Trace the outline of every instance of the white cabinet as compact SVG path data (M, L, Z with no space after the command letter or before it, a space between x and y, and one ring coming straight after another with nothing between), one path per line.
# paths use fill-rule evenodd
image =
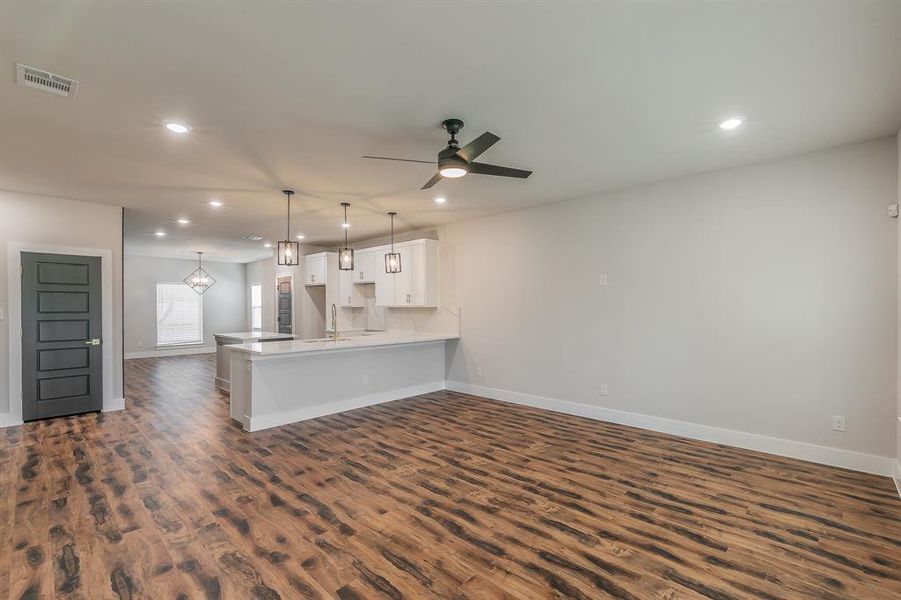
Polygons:
M339 304L343 307L364 307L364 298L361 292L354 286L355 280L356 270L352 271L339 270Z
M321 252L304 256L304 281L305 285L325 285L327 281L327 252Z
M358 251L355 255L355 268L353 272L353 283L373 283L375 280L375 270L378 265L378 259L381 254L377 248L370 248Z
M399 253L401 258L401 272L396 274L385 273L383 264L381 269L375 269L376 304L380 306L409 307L436 307L438 303L438 240L421 239L395 244L395 251Z

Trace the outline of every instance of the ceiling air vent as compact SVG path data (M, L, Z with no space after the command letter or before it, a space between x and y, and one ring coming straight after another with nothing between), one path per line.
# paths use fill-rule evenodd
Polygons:
M74 98L78 87L78 82L74 80L46 71L25 65L21 64L17 64L17 83L22 86L34 88L50 93L70 98Z

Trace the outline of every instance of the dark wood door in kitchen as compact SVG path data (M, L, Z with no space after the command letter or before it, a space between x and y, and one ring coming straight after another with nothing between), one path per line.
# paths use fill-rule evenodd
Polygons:
M277 280L277 313L278 333L289 334L293 334L293 281L291 277L279 277Z
M24 421L102 410L102 351L101 258L97 257L22 252L21 256L22 276L22 408Z

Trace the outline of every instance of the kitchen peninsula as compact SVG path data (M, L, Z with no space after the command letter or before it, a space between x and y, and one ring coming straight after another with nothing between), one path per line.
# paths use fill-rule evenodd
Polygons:
M217 366L215 383L216 387L226 392L230 392L230 366L228 345L254 343L294 340L296 335L257 330L244 332L214 333L216 344L216 366Z
M363 334L337 339L277 341L264 343L247 343L229 346L231 380L230 415L250 432L444 389L445 383L445 352L447 344L456 344L457 334L383 332Z

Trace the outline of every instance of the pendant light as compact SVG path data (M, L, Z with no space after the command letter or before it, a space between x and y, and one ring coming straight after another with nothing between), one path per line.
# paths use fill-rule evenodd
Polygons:
M394 219L397 213L389 211L390 223L391 247L390 252L385 254L385 272L390 274L401 273L401 257L399 253L395 253L394 248Z
M342 270L349 271L354 269L354 250L348 246L347 234L347 230L350 226L347 220L347 208L351 205L344 201L341 205L344 210L344 221L342 224L344 231L345 242L344 247L339 250L339 269Z
M203 252L197 252L198 258L198 268L186 277L183 281L198 294L202 295L216 283L216 280L205 271L202 266L202 256Z
M299 264L299 256L300 254L299 243L295 241L291 241L291 223L290 219L291 197L294 193L294 190L283 190L283 194L287 195L287 227L285 240L279 241L277 247L278 265L287 266L295 266Z

